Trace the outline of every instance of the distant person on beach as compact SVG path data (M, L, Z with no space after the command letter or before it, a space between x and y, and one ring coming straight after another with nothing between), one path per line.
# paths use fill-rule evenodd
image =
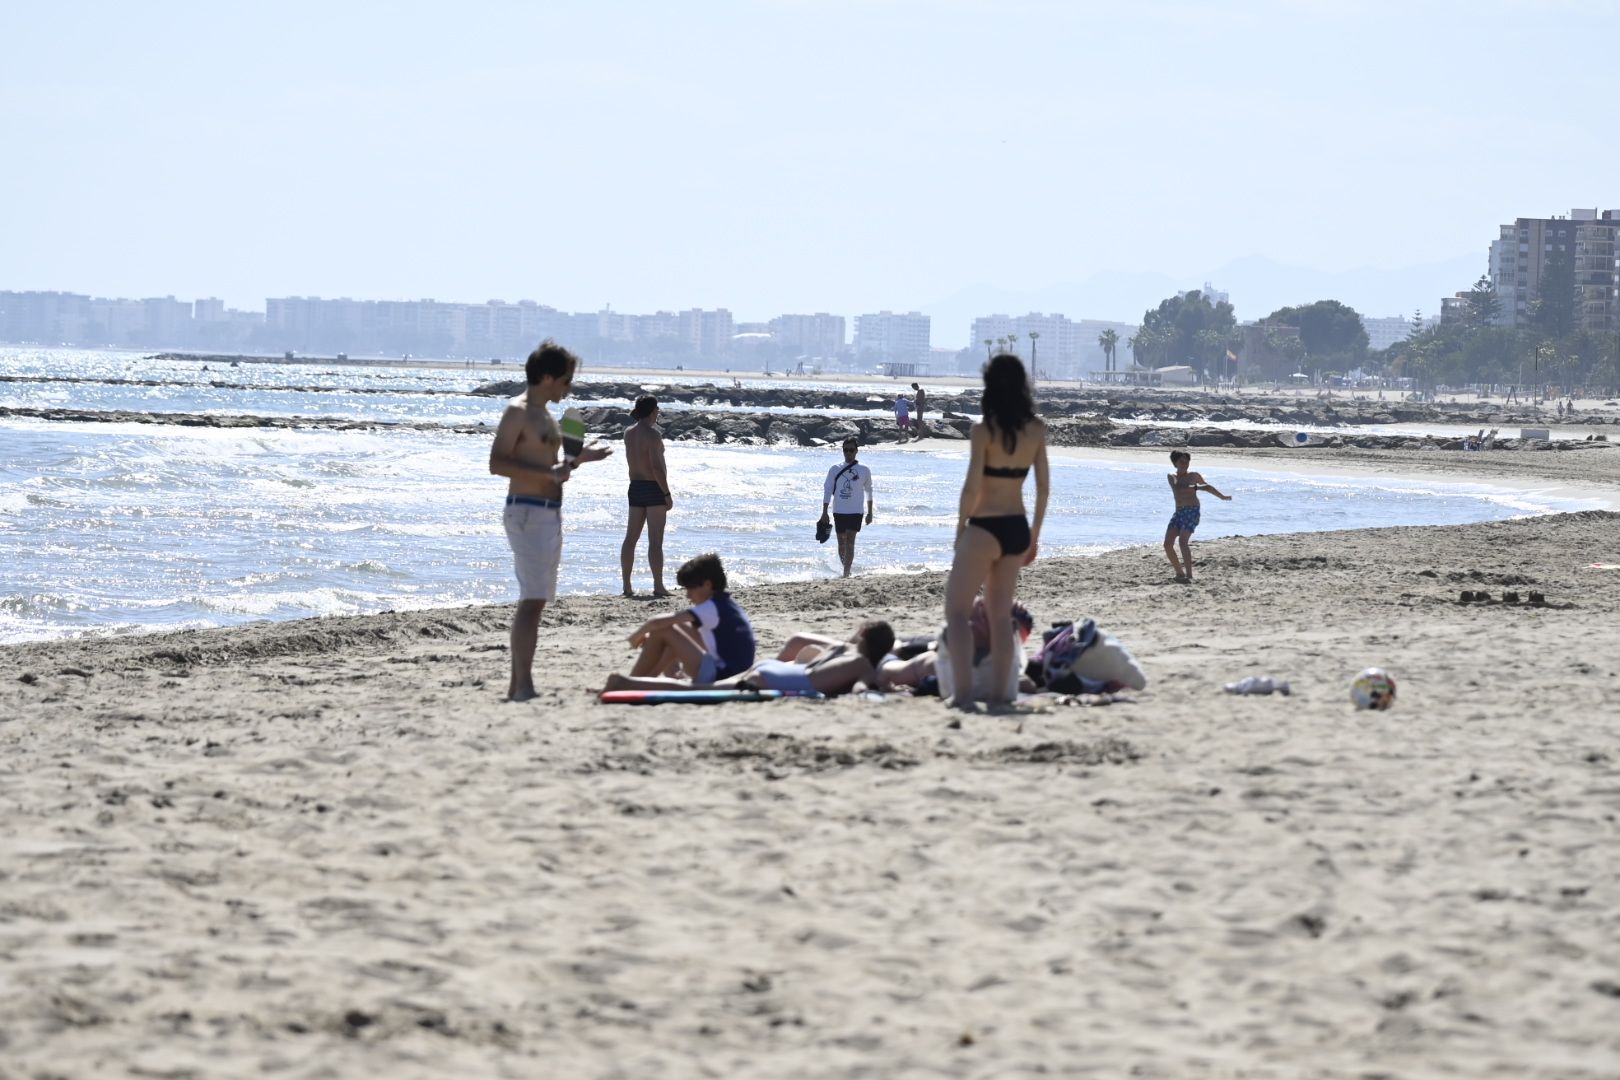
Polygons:
M894 404L894 410L897 427L900 437L900 441L904 442L910 431L910 401L903 393L897 395Z
M691 607L649 619L628 637L631 645L642 650L630 673L630 679L661 677L678 685L709 684L747 670L755 661L756 647L752 624L727 591L727 577L719 555L710 552L687 561L677 571L677 583L685 592Z
M637 400L632 410L635 423L624 431L624 447L629 476L628 500L629 506L626 535L621 547L622 594L627 598L635 595L631 581L635 554L644 524L648 533L648 561L654 583L653 597L670 596L664 582L663 571L664 560L663 541L667 512L674 507L667 476L662 432L655 425L660 410L656 397L644 396Z
M915 392L915 400L913 412L912 434L919 438L924 437L927 433L925 421L926 393L918 382L912 382L911 387Z
M824 482L824 501L821 522L827 522L830 507L844 576L851 577L857 535L863 526L862 507L864 494L864 523L871 524L874 516L874 501L871 469L857 461L859 439L853 435L846 438L842 445L844 463L830 467Z
M878 667L895 643L893 630L886 621L869 621L860 625L846 642L834 642L820 637L815 647L802 649L795 654L801 659L779 659L762 661L735 675L689 684L678 679L610 674L605 682L603 690L716 689L767 689L799 694L818 693L831 696L849 692L862 683L873 687L878 679Z
M489 461L490 473L509 478L504 517L505 530L512 550L520 597L510 630L511 676L507 700L522 701L535 697L532 664L544 605L556 594L562 539L560 511L563 485L579 465L607 458L612 450L599 444L586 445L575 458L558 461L563 434L546 406L561 400L568 393L580 360L549 337L529 355L525 367L527 390L508 401L495 433Z
M973 644L970 616L982 585L990 633L992 687L1008 685L1014 660L1013 604L1019 570L1035 560L1049 496L1050 480L1044 421L1037 415L1024 364L1016 355L998 354L984 367L983 420L971 426L968 470L960 498L955 553L946 584L946 643L953 672L972 672ZM1036 504L1033 525L1025 512L1022 490L1031 466L1035 470ZM966 678L950 704L967 709L973 705L972 681Z
M1199 490L1206 491L1227 502L1232 498L1223 494L1205 480L1200 473L1189 472L1190 454L1187 450L1173 450L1169 457L1177 471L1167 476L1175 503L1175 510L1166 531L1164 548L1175 573L1177 582L1190 583L1193 579L1193 562L1190 550L1190 539L1200 520ZM1179 562L1176 548L1180 548Z

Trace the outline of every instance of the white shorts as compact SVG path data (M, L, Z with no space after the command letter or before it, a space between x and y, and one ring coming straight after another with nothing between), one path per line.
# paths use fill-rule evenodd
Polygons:
M521 600L551 600L556 594L561 551L561 509L521 504L510 504L504 508L504 526L513 553Z

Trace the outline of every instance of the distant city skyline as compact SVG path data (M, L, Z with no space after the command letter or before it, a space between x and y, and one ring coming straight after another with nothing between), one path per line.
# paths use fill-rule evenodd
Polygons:
M1451 295L1464 276L1469 284L1486 268L1486 258L1467 256L1442 264L1391 271L1365 269L1337 274L1316 273L1297 267L1280 266L1263 259L1239 260L1200 281L1184 282L1163 273L1102 273L1082 283L1019 292L975 285L915 309L932 320L932 346L937 349L977 346L981 337L973 324L987 316L1050 313L1079 321L1134 325L1164 298L1194 289L1214 291L1232 302L1240 320L1253 321L1279 308L1324 299L1338 299L1370 318L1408 313L1416 307L1438 313L1440 297ZM557 304L532 298L440 299L423 295L390 297L356 295L325 296L312 292L298 292L235 304L213 295L197 297L209 321L241 321L256 312L262 322L277 299L303 299L368 303L523 304L561 310ZM174 292L139 290L132 297L102 298L136 306L176 300ZM0 292L54 292L93 295L77 289L0 284ZM732 313L738 325L776 319L780 312ZM616 305L606 304L581 314L637 315ZM860 310L876 314L878 304ZM1229 281L1237 281L1236 289L1222 287ZM800 305L800 311L811 312L811 305Z
M570 312L533 301L384 300L299 296L266 298L264 312L229 308L213 296L186 302L171 296L136 299L94 297L83 293L0 290L0 343L177 349L203 353L385 358L410 355L474 361L521 359L538 340L557 339L594 363L638 363L661 367L735 365L745 370L886 370L910 375L970 373L993 352L1012 352L1047 377L1078 378L1105 368L1104 334L1128 350L1137 325L1129 322L1069 317L1061 312L988 313L974 318L967 343L942 348L931 342L931 317L920 312L862 312L852 318L825 312L780 314L766 321L738 321L727 308L635 313L618 311ZM1362 317L1369 339L1382 348L1406 336L1413 323L1404 317ZM1207 283L1198 291L1223 304L1227 294Z
M1620 10L1611 5L1483 0L1466 9L1426 1L1252 0L1236 5L1071 0L723 0L682 8L640 0L609 4L334 5L288 0L268 19L256 8L170 0L153 8L80 0L0 9L8 60L0 71L0 204L6 216L0 288L76 290L102 296L216 296L240 310L268 296L531 297L569 311L731 308L743 320L785 311L918 311L931 317L937 342L956 344L980 313L1063 310L1071 316L1133 321L1154 298L1214 281L1248 319L1279 305L1335 296L1374 316L1435 304L1485 271L1486 247L1503 221L1611 202L1620 141L1605 136L1604 113L1569 106L1614 100ZM1411 288L1289 289L1307 279L1349 282L1409 278ZM1510 55L1522 73L1500 94L1490 74Z

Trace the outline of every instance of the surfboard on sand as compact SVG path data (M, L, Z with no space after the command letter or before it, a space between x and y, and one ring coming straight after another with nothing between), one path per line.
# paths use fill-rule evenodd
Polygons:
M598 696L601 703L645 705L680 703L695 704L714 704L730 702L752 702L777 700L789 697L822 698L821 694L807 694L777 690L703 689L683 690L630 690L604 691Z

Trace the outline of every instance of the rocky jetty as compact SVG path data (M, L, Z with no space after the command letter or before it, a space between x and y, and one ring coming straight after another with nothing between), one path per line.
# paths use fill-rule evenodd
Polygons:
M866 445L900 442L897 426L886 416L829 417L824 415L688 409L664 414L662 427L668 440L723 445L833 447L852 434ZM425 421L386 421L331 417L231 415L66 408L0 407L0 416L63 422L166 424L192 427L447 432L488 436L494 423L448 424ZM1077 416L1047 415L1050 443L1062 447L1218 447L1251 448L1279 446L1287 434L1285 430L1204 426L1155 427L1150 423L1119 424L1103 416L1088 414ZM1367 449L1465 449L1460 438L1331 433L1314 436L1310 444L1293 450L1300 455L1352 446ZM580 412L594 438L616 442L635 420L623 406L585 407ZM928 422L927 442L965 442L973 420L949 413ZM1606 441L1556 440L1550 442L1497 437L1491 450L1567 450L1611 444Z
M489 424L448 424L424 421L390 422L338 417L262 416L251 414L231 414L227 415L123 410L94 410L64 407L44 408L0 406L0 418L14 417L60 422L152 424L228 429L232 428L355 430L398 430L490 434L495 429Z
M1598 413L1559 417L1549 409L1490 400L1431 403L1342 394L1327 399L1257 391L1218 393L1141 388L1042 386L1036 391L1037 407L1046 418L1086 418L1194 424L1219 424L1239 421L1276 424L1280 427L1318 426L1323 427L1405 423L1435 423L1497 427L1620 424L1620 416ZM888 414L899 387L893 392L842 389L802 383L777 387L663 384L651 379L638 382L579 382L571 390L571 401L632 400L649 392L665 403L679 403L701 411L705 406L737 410L755 408L868 410ZM978 394L973 390L959 395L939 395L932 400L935 407L977 410ZM476 395L511 397L523 391L524 383L510 380L483 385L470 392Z

